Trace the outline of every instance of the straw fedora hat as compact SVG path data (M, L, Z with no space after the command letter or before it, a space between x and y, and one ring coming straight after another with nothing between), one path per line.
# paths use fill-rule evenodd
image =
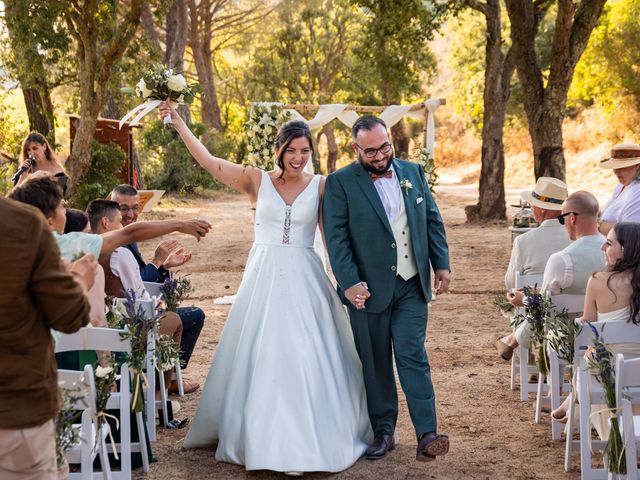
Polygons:
M600 167L606 169L613 169L624 168L639 164L640 164L640 145L634 143L627 142L619 144L613 146L611 152L611 157L600 161Z
M540 177L537 182L533 191L525 191L521 193L521 197L530 204L542 208L550 210L561 210L563 202L567 199L568 195L567 185L560 180L552 177Z

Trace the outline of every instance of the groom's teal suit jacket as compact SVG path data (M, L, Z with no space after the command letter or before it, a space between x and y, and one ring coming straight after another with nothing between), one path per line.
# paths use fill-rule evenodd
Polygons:
M371 297L366 303L365 311L373 313L383 311L391 302L396 280L397 253L394 236L382 203L368 172L357 161L328 176L325 187L323 207L323 226L332 270L338 283L338 291L345 305L351 305L342 292L361 281L367 282ZM428 302L431 298L430 262L434 270L449 269L449 256L443 221L419 166L410 162L394 159L393 165L399 181L408 180L413 188L401 188L410 230L414 253L423 293Z

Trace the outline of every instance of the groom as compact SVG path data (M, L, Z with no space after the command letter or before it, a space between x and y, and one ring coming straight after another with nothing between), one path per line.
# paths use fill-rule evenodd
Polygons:
M375 438L365 454L368 459L379 459L395 448L394 433L398 410L397 392L393 369L393 353L402 388L406 396L410 414L418 438L417 461L429 461L448 452L449 440L447 436L437 434L435 398L425 346L428 302L431 298L430 263L435 272L435 286L437 295L446 292L450 283L448 249L443 222L419 165L393 158L393 151L385 123L377 117L368 115L359 118L352 127L353 147L359 160L327 177L323 208L323 224L332 269L338 283L338 291L348 308L356 346L362 363L369 415Z

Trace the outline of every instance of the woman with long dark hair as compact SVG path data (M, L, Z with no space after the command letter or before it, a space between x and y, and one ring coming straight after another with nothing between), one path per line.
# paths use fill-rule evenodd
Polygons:
M610 229L602 249L605 255L606 268L605 272L597 272L590 278L586 288L584 312L582 320L586 322L613 321L627 321L630 328L636 328L640 322L640 223L634 222L622 222L616 224ZM640 357L640 344L609 344L609 348L613 354L623 353L627 359L636 357ZM553 417L561 421L565 420L569 404L566 400L561 406L552 412ZM607 437L609 426L595 418L591 418L602 439Z
M38 132L32 131L24 139L22 145L19 160L24 171L17 179L17 185L21 184L28 178L30 174L40 171L48 172L58 183L65 193L68 177L45 136Z
M163 103L160 110L162 116L170 115L175 128L196 160L216 179L247 194L255 205L255 238L237 296L231 309L200 399L198 410L184 444L188 448L217 446L216 460L245 465L246 470L263 469L295 474L307 471L341 471L351 466L365 451L372 435L367 412L361 366L346 313L313 248L324 188L324 177L303 171L315 150L307 123L296 121L288 122L280 128L275 143L277 170L269 172L229 162L211 155L192 133L173 109Z

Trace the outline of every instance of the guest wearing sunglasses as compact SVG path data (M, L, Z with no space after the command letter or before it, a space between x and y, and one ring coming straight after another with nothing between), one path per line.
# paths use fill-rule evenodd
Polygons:
M601 247L606 238L598 231L598 220L599 204L594 195L585 191L578 191L570 195L562 205L561 214L556 218L564 226L573 243L562 250L550 256L544 271L542 284L540 289L541 293L561 294L585 294L588 279L596 272L605 270L605 259ZM501 357L506 359L507 353L521 345L529 347L531 340L531 329L528 323L524 322L513 333L498 340L496 346ZM523 292L518 291L510 294L510 301L515 306L523 306Z

